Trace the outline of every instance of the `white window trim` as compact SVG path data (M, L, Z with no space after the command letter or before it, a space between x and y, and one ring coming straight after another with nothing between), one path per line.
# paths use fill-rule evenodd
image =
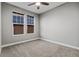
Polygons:
M24 17L24 23L21 25L24 25L23 30L24 28L23 32L24 30L24 33L22 34L14 34L14 30L13 25L16 24L20 24L18 23L13 23L13 16L14 14L12 12L12 36L20 36L25 35L25 18L25 14Z
M32 33L26 33L29 34L34 34L35 32L35 16L33 15L28 15L30 16L34 16L34 24L27 24L27 23L26 21L26 26L30 25L34 25L34 32ZM26 18L28 16L27 14ZM28 29L28 28L27 27L27 29Z

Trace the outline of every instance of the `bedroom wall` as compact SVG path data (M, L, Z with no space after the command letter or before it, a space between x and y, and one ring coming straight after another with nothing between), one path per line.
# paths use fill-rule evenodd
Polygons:
M69 2L67 3L66 3L63 5L55 8L47 12L42 14L40 17L40 27L41 31L40 29L41 34L40 32L42 38L45 38L49 40L62 43L73 46L79 47L79 2Z
M4 3L2 3L2 12L1 10L2 14L1 12L2 20L2 45L3 45L16 42L27 40L34 38L40 37L39 36L39 26L37 25L39 25L38 21L39 23L38 17L39 16L35 14L28 11L14 6ZM35 25L34 23L35 27L34 30L35 28L34 33L30 34L27 33L27 27L25 24L24 29L24 34L17 35L13 35L13 31L12 18L12 12L15 11L16 11L24 14L24 18L26 22L27 16L28 15L35 16Z
M1 52L1 1L0 3L0 54Z

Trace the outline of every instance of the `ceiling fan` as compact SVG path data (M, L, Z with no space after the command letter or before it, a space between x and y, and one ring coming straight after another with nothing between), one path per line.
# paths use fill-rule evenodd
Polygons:
M27 5L29 6L36 5L38 10L39 8L40 10L40 5L44 5L48 6L50 4L47 2L34 2Z

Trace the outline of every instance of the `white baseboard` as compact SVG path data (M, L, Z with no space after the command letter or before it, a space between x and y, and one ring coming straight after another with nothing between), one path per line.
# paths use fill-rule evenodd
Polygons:
M0 48L2 48L14 45L23 43L35 40L39 39L47 41L53 43L57 44L71 48L79 50L79 47L74 46L66 44L59 42L53 41L48 39L42 38L34 38L32 39L31 39L23 41L13 43L2 45Z
M40 39L53 43L58 44L64 46L75 49L79 50L79 47L74 46L66 44L59 42L53 41L48 39L42 38Z
M2 45L1 48L2 48L14 45L23 43L35 40L40 39L38 38L32 38L34 39L23 40L25 41L16 42L8 44Z

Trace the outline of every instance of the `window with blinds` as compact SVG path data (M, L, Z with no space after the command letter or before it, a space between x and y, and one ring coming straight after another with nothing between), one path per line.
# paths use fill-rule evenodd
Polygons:
M17 12L13 12L13 25L14 35L23 34L24 34L24 14L19 13Z
M34 33L34 16L27 15L27 33Z

